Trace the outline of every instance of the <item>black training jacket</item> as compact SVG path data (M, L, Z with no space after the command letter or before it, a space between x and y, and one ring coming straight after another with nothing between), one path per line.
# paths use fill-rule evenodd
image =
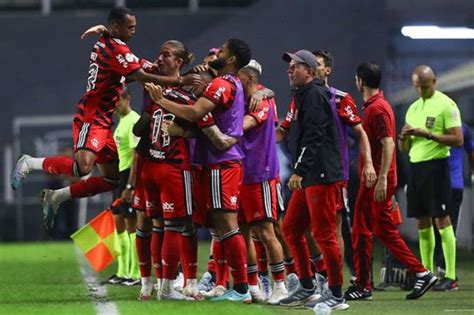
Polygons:
M292 122L289 134L289 147L292 159L293 172L298 175L303 177L302 183L303 187L319 184L327 184L343 180L343 171L338 134L334 119L335 110L332 110L330 100L331 99L329 90L324 86L324 82L320 80L316 80L294 90L294 98L296 107L295 120Z

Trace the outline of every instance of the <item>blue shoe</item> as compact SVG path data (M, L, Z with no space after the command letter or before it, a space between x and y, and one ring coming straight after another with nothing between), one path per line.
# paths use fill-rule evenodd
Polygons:
M210 301L216 302L219 301L225 301L242 302L248 304L252 303L252 298L248 290L245 294L238 293L238 292L234 290L230 290L226 292L223 295L211 298Z
M46 189L41 191L41 200L43 212L43 220L44 226L47 231L51 231L53 227L55 215L59 206L59 204L55 204L52 200L52 196L53 190Z
M29 156L24 154L20 156L20 157L17 161L15 168L12 170L10 178L10 183L13 190L17 190L20 186L21 185L21 181L29 174L30 170L26 162L28 158L32 158Z

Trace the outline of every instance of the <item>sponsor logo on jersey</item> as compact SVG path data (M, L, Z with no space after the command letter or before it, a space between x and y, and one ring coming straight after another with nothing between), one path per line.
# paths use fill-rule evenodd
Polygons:
M128 68L128 63L125 59L121 54L118 54L116 57L116 58L121 65L125 68Z
M127 53L125 56L126 61L131 62L129 63L135 62L139 62L138 56L137 58L133 53Z
M174 203L163 202L162 205L163 212L174 212Z

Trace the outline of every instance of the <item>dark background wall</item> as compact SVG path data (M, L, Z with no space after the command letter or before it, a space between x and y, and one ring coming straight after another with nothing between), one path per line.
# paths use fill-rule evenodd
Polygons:
M161 43L169 39L177 39L186 43L200 61L210 47L219 47L227 38L236 37L247 40L253 51L253 57L263 65L263 82L277 93L280 117L284 115L290 92L286 74L287 66L280 58L284 51L327 49L335 56L335 66L331 81L332 85L352 93L360 103L360 99L354 87L354 71L358 63L369 60L380 63L389 73L385 85L390 84L389 80L409 83L409 74L413 65L413 57L424 59L418 52L431 53L433 59L439 60L440 67L448 67L442 61L443 53L451 54L450 45L443 41L417 42L402 38L399 33L400 27L406 23L428 23L454 25L473 25L473 1L456 1L455 5L439 0L390 0L380 1L370 0L348 1L341 0L323 1L301 0L260 0L249 6L241 8L229 7L217 9L205 8L193 14L183 10L136 10L137 22L137 33L129 45L138 56L154 60ZM0 12L0 62L2 73L0 87L2 103L2 111L0 117L0 149L12 141L12 120L18 116L57 115L73 115L77 101L85 90L89 55L94 39L80 40L80 35L88 26L105 22L107 11L58 11L46 17L34 12ZM15 207L0 203L0 231L14 228L12 216ZM473 45L465 42L458 47L463 51L455 61L451 57L449 67L472 59ZM132 93L136 97L135 106L139 107L140 88L133 83ZM35 214L34 222L26 222L26 227L39 228L39 214ZM5 181L0 181L0 192L4 191ZM0 173L2 180L6 176L2 166ZM3 151L0 155L0 164L4 165ZM441 53L435 54L439 47L444 47ZM32 153L33 148L25 148L24 151ZM0 233L4 235L15 235L10 233ZM26 220L33 220L27 215Z

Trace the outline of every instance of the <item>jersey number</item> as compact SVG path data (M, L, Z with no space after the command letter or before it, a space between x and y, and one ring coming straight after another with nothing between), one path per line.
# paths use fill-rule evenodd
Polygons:
M159 145L162 149L170 144L170 137L168 133L161 130L162 124L163 121L172 122L176 116L172 114L163 114L163 111L161 109L157 109L153 114L152 118L154 119L152 123L152 144L159 142Z
M87 92L89 92L91 90L95 89L95 83L96 81L99 68L99 66L95 63L91 63L93 64L90 64L89 72L89 76L87 80Z

